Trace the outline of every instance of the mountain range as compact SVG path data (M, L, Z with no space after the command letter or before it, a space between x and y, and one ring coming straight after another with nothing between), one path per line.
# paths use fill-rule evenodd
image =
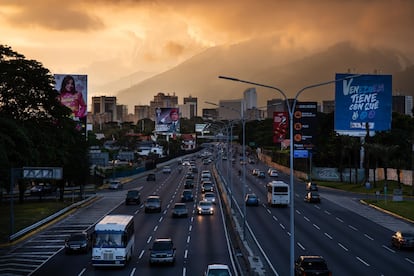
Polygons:
M414 66L412 61L402 53L395 49L373 48L360 48L349 42L343 42L328 46L324 50L312 51L295 48L290 49L278 47L279 43L271 38L258 39L229 46L219 46L210 48L167 71L142 79L137 74L127 77L132 84L134 80L132 76L136 76L137 82L121 90L116 93L117 103L127 105L131 113L134 105L148 105L159 92L178 96L179 104L183 104L183 97L193 96L198 98L199 114L201 114L201 108L215 108L205 104L206 101L219 103L219 100L241 99L244 91L254 85L220 79L219 75L233 77L282 89L288 98L293 98L300 89L307 86L328 81L334 80L336 73L381 74L391 74L393 78L393 95L409 95L414 96ZM334 83L305 91L300 96L297 100L304 101L334 100ZM258 107L265 107L267 100L279 98L283 98L280 93L275 90L261 87L256 87L258 98Z

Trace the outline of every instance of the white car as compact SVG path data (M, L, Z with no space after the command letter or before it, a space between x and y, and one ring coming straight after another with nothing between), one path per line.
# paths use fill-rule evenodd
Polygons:
M269 171L269 176L272 177L278 177L278 171L274 169L273 169Z
M110 182L109 185L109 189L115 190L122 189L122 184L121 182L117 180L114 180Z
M212 203L208 201L202 200L201 202L200 200L197 206L197 213L200 215L206 214L213 215L214 213L214 208Z
M206 192L203 196L203 200L211 202L214 204L216 204L216 197L214 193L215 192Z
M218 275L223 276L230 276L232 275L228 265L222 264L209 264L205 273L205 276L214 276Z
M162 172L165 173L171 173L171 167L169 166L164 166Z

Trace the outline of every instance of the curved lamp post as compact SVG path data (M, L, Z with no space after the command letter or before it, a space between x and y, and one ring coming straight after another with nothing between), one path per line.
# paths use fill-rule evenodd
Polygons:
M294 224L294 170L293 166L294 154L293 131L293 117L298 96L304 91L313 88L321 86L356 77L358 77L361 75L354 75L343 78L315 84L304 87L297 92L291 105L286 95L280 88L268 85L253 82L239 79L238 78L223 76L219 76L219 78L232 81L250 84L275 90L279 92L283 97L286 103L289 115L290 137L290 186L291 190L290 197L290 255L290 275L293 276L294 274L294 264L295 260L294 253L295 235Z

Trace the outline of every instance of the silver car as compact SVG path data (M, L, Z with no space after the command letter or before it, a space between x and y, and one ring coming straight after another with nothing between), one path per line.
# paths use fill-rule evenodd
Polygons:
M214 213L214 207L212 202L203 200L199 202L197 208L197 212L199 215L210 214L208 215L213 215Z
M203 200L208 201L214 204L216 204L216 197L214 193L212 192L206 192L203 197Z

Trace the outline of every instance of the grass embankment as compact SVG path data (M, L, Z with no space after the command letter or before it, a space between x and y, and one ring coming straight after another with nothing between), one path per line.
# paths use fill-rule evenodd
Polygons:
M369 204L370 204L380 208L388 211L397 215L408 219L414 222L414 198L412 195L414 189L410 186L402 185L402 192L404 199L403 201L393 201L393 194L394 190L399 189L398 182L388 180L387 182L383 181L378 181L375 187L373 187L373 183L371 183L371 188L367 189L365 185L357 184L346 183L330 182L326 182L316 181L318 185L332 188L341 190L363 194L367 195L367 198L363 200ZM384 188L386 183L386 187L387 185L386 194Z
M21 204L17 202L14 202L13 207L13 211L14 217L13 221L14 226L12 231L11 226L11 207L9 201L5 201L0 204L1 211L0 222L0 244L7 243L12 232L15 233L59 211L72 204L72 201L67 202L63 202L55 200L49 200L45 199L41 201L39 200L28 200Z

